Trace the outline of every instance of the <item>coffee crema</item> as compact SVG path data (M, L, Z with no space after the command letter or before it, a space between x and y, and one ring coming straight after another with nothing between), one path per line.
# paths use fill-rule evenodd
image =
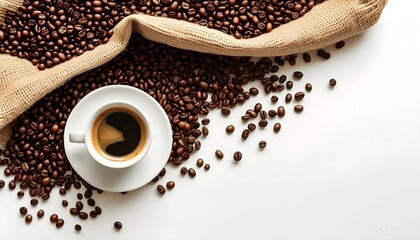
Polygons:
M130 109L125 107L113 107L104 111L97 116L93 124L91 132L93 145L96 151L105 158L112 161L126 161L131 159L141 152L145 144L147 135L145 124L141 117L137 113Z

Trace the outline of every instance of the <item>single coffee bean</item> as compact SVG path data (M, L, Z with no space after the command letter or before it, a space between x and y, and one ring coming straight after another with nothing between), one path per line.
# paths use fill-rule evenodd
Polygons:
M203 159L199 158L196 163L196 164L198 167L202 167L204 163Z
M52 214L50 217L50 221L54 223L57 222L58 218L58 215L56 214Z
M83 199L83 194L79 193L78 192L77 197L80 201L81 200Z
M271 99L272 102L275 103L279 100L277 96L272 96Z
M182 167L180 170L180 173L183 175L187 174L188 170L186 167Z
M241 119L246 122L247 121L252 117L248 114L246 114L242 116Z
M253 96L254 96L258 95L259 91L257 88L252 87L251 89L250 87L249 93Z
M60 195L65 195L66 193L66 189L62 188L60 188L59 191Z
M102 209L98 206L95 207L95 212L99 215L101 215L102 211Z
M305 86L306 91L308 92L312 91L312 85L309 83L308 82Z
M61 228L64 224L65 223L63 219L59 218L61 219L57 219L57 222L56 220L55 224L57 228Z
M277 111L275 110L269 110L268 115L272 118L276 116L277 115Z
M262 109L262 104L260 103L256 103L258 104L255 104L254 108L254 112L259 113Z
M247 129L243 130L243 131L241 136L243 140L246 140L248 137L250 133L251 132Z
M305 93L301 91L300 91L296 93L294 97L296 101L300 101L305 97Z
M210 123L210 119L206 118L202 120L202 124L204 125L208 125Z
M201 143L198 139L194 144L194 146L197 151L201 149Z
M26 207L20 207L19 211L21 215L26 215L28 211Z
M344 47L345 46L345 42L344 41L341 41L337 42L335 46L337 48L335 49L340 49Z
M229 133L229 134L234 132L235 128L233 125L228 125L226 128L226 132Z
M304 53L303 56L303 60L307 63L311 62L311 58L310 54L306 53Z
M25 222L27 223L31 223L33 219L32 215L30 214L29 214L25 216Z
M90 198L87 200L87 203L88 205L93 207L94 205L95 207L96 203L94 199Z
M30 203L32 206L36 206L38 204L38 200L34 198L35 199L31 199Z
M92 197L93 192L91 191L93 190L87 189L84 194L85 199L86 198L88 198Z
M75 226L75 230L77 231L81 231L82 229L81 225L77 224Z
M38 218L42 218L45 214L44 210L40 210L37 212L37 216Z
M83 220L88 218L88 214L85 212L81 211L80 213L79 211L79 218Z
M288 93L285 98L286 103L290 103L293 97L290 93Z
M159 173L158 175L162 177L166 175L166 170L164 167Z
M115 222L114 223L114 227L118 230L122 229L122 223L118 221L117 221Z
M79 215L79 210L76 208L70 208L69 212L70 212L71 215Z
M196 172L193 168L189 168L188 171L188 175L191 177L195 177L196 176Z
M215 155L218 159L222 159L224 156L223 152L221 150L217 150L215 151Z
M273 127L274 132L279 132L281 128L281 124L279 123L275 123L275 125Z
M5 185L5 181L4 180L0 180L0 189L4 187Z
M297 105L294 107L294 111L298 113L302 112L304 109L305 108L301 105Z
M256 129L256 125L253 123L249 123L247 127L250 131L252 131Z
M14 180L9 181L9 184L8 185L10 190L14 190L16 188L16 184Z
M166 187L169 189L173 189L175 186L175 182L173 181L169 181L166 183Z
M284 117L285 115L285 108L283 106L279 106L277 110L277 115L280 117Z
M260 141L259 143L259 147L262 149L266 147L266 142L264 141Z
M222 107L221 112L223 115L230 115L231 111L229 107Z
M157 191L162 195L165 194L166 190L165 189L162 185L158 185L157 187Z
M233 159L236 161L240 161L242 158L242 153L240 151L236 151L233 156Z
M24 196L24 192L23 191L19 191L17 194L18 198L22 198Z
M79 211L83 209L84 206L82 202L78 201L79 202L76 202L75 206L78 211L79 209Z
M209 170L210 168L210 164L205 164L204 167L205 170Z
M286 87L289 91L290 90L293 88L293 82L291 81L287 81L286 83Z
M66 200L62 200L62 205L63 207L67 207L68 205L68 201Z
M262 119L266 119L268 116L267 112L263 110L260 112L260 118Z
M267 120L263 119L259 121L259 126L263 128L267 126L268 124Z
M208 136L209 132L208 128L204 126L202 128L202 133L204 136Z
M332 87L336 86L337 82L335 79L330 79L329 84L331 87Z
M303 73L299 71L295 71L293 74L294 78L299 80L303 77Z

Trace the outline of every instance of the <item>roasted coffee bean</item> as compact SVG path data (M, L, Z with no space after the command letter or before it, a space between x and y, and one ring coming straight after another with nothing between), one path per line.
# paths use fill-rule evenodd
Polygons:
M196 172L193 168L189 168L188 171L188 175L191 177L195 177L196 176Z
M83 209L84 206L82 202L78 201L79 202L76 202L75 206L78 211L79 209L79 211Z
M84 197L87 198L91 198L93 193L92 190L88 189L87 189L84 194Z
M209 170L210 168L210 164L205 164L204 167L205 170Z
M303 60L307 63L311 62L311 58L310 54L306 53L304 53L303 56Z
M283 106L279 106L277 110L277 115L280 117L284 117L285 115L285 108Z
M92 218L98 217L97 216L97 215L96 211L93 210L89 212L89 216Z
M67 191L65 190L67 189L61 188L59 190L60 195L65 195Z
M224 115L230 115L231 111L229 107L224 107L221 109L221 113Z
M229 133L229 134L234 132L235 128L233 125L228 125L226 128L226 132Z
M312 85L309 83L308 82L305 86L306 91L308 92L312 91Z
M87 200L87 203L88 205L93 207L94 205L95 207L96 203L94 199L90 198Z
M62 205L63 207L67 207L68 205L68 201L66 200L62 200Z
M180 173L183 175L187 174L188 170L186 167L182 167L180 170Z
M29 214L25 216L25 222L27 223L31 223L33 219L32 215L30 214Z
M74 228L75 228L76 231L81 231L82 229L81 225L77 224L76 224Z
M157 187L157 191L162 195L165 194L166 190L165 189L162 185L158 185Z
M42 218L45 214L44 210L40 210L37 212L37 216L38 218Z
M69 211L71 215L79 215L79 210L76 208L71 208Z
M0 189L4 187L5 185L5 181L4 180L0 180Z
M236 151L233 156L233 159L236 161L240 161L242 158L242 153L240 151Z
M224 156L223 152L221 150L217 150L215 151L215 155L218 159L222 159Z
M286 87L289 91L290 90L293 88L293 82L291 81L287 81L286 83Z
M19 191L17 194L18 198L22 198L24 196L24 192L23 191Z
M250 133L251 132L247 129L243 130L243 131L241 136L243 140L246 140L248 137ZM221 158L224 156L222 155L223 156L219 158Z
M263 110L260 112L260 118L262 119L266 119L268 116L267 112Z
M266 142L264 141L260 141L259 143L259 147L262 149L266 147Z
M26 207L20 207L19 211L21 215L26 215L28 211Z
M262 109L262 104L261 103L257 103L254 107L254 112L259 113Z
M202 128L202 132L203 136L208 136L209 132L208 128L204 126Z
M61 228L64 224L65 223L63 219L59 218L61 219L57 219L57 222L56 220L55 224L57 228Z
M332 87L335 87L337 83L338 82L334 79L330 79L329 81L329 85Z
M274 132L279 132L281 128L281 124L279 123L275 123L275 125L273 127Z
M80 211L78 217L79 215L79 218L83 220L88 218L88 213Z
M173 181L169 181L166 183L166 187L169 189L173 189L175 186L175 182Z
M114 223L114 227L118 230L122 229L122 223L118 221L117 221L115 222Z
M256 129L256 125L253 123L249 123L247 127L250 131L252 131Z
M58 218L58 215L56 214L52 214L50 217L50 221L54 223L57 222Z
M337 48L335 49L340 49L344 47L345 46L345 42L344 41L341 41L337 42L335 46Z
M194 144L194 146L197 151L201 149L201 143L198 139Z
M250 88L249 93L253 96L254 96L258 95L259 91L258 89L253 87L254 88Z
M247 121L252 117L248 114L246 114L242 116L241 119L246 122Z
M275 103L279 100L277 96L272 96L271 99L272 102Z
M304 109L305 108L301 105L297 105L294 107L294 111L298 113L302 112Z
M97 215L101 215L102 213L102 209L100 207L96 206L95 209L95 213L96 211Z
M288 93L285 98L286 103L290 103L292 100L293 96L289 93Z
M294 78L299 80L300 79L303 77L303 73L299 71L295 71L293 74Z
M206 118L202 120L202 124L204 125L208 125L210 123L210 119Z
M164 167L159 173L158 175L161 177L165 176L166 174L166 170Z
M30 203L32 206L36 206L38 204L38 200L34 198L35 199L31 199Z
M263 119L259 121L259 126L263 128L267 126L268 124L267 120Z
M80 201L81 200L83 199L83 194L79 193L78 192L77 197Z
M305 93L300 91L298 92L294 95L294 97L296 101L300 101L305 97Z
M200 158L199 158L196 163L196 164L198 167L202 167L204 163L204 160Z
M277 116L277 111L275 110L269 110L268 115L272 118L276 116Z
M13 180L9 181L9 182L8 186L10 190L14 190L16 188L16 184L14 180Z

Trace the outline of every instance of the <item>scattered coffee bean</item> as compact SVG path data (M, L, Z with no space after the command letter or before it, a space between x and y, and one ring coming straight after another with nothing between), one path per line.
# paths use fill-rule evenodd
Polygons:
M168 181L166 185L167 188L169 189L173 189L175 186L175 182L173 181Z
M35 199L31 199L30 203L32 206L36 206L38 204L38 200L34 198Z
M97 215L96 211L93 210L89 212L89 216L92 218L96 218L97 216Z
M231 111L229 107L222 107L221 112L222 114L228 116L226 115L230 115Z
M248 114L246 114L242 116L241 119L246 122L247 121L252 117Z
M255 104L254 108L254 112L259 113L262 109L262 104L260 103L256 103L258 104Z
M286 87L289 91L290 90L293 88L293 82L291 81L287 81L286 83Z
M56 214L52 214L50 217L50 221L54 223L57 222L58 218L58 215Z
M254 88L250 88L249 93L253 96L254 96L258 95L259 91L258 89L253 87Z
M279 123L275 123L275 125L273 127L274 132L279 132L281 128L281 124Z
M253 123L249 123L247 127L248 129L248 130L252 131L256 129L256 125Z
M299 71L295 71L293 74L294 78L299 80L303 77L303 73Z
M247 129L243 130L243 131L241 136L243 140L245 140L249 137L250 131Z
M259 143L259 147L262 149L266 147L266 142L264 141L260 141Z
M267 126L268 125L268 121L264 119L263 119L259 121L259 126L263 128Z
M278 97L274 95L274 96L271 97L271 101L274 103L275 103L280 99Z
M59 218L61 219L57 219L57 222L56 220L55 224L57 228L61 228L64 224L65 223L63 219Z
M330 79L329 84L331 87L332 87L336 86L337 82L335 79Z
M344 47L345 46L345 42L344 41L341 41L337 42L335 46L337 48L335 49L340 49Z
M9 182L8 186L10 190L14 190L16 188L16 184L14 180L13 180L9 181Z
M91 189L87 189L84 194L84 197L87 198L87 199L92 197L93 193Z
M2 187L3 189L5 185L5 181L4 180L0 180L0 190Z
M284 117L285 115L285 108L283 106L279 106L277 110L277 115L280 117Z
M193 168L189 168L188 171L188 175L191 177L195 177L196 176L196 172Z
M81 231L82 229L81 225L77 224L75 226L75 230L77 231Z
M210 168L210 164L205 164L204 167L205 170L209 170Z
M44 210L40 210L37 212L37 216L38 218L42 218L45 214Z
M234 132L235 128L233 125L228 125L226 128L226 132L229 133L229 134Z
M164 167L159 173L158 175L161 177L165 176L166 174L166 170Z
M25 222L27 223L31 223L33 219L32 215L29 214L25 216Z
M99 215L101 215L102 211L102 209L100 207L96 206L95 208L95 212Z
M96 203L94 199L90 198L87 200L87 203L88 205L93 207L94 205L95 207Z
M210 119L206 118L202 120L202 124L204 125L208 125L210 123Z
M200 158L199 158L196 163L196 164L198 167L202 167L204 163L204 160Z
M84 206L82 202L81 201L77 201L79 202L76 202L75 206L78 211L79 209L79 211L83 209Z
M268 115L266 111L262 110L260 113L260 118L262 119L266 119Z
M209 132L208 128L204 126L202 128L202 132L203 136L208 136Z
M312 91L312 85L309 83L308 82L305 86L306 91L308 92Z
M114 227L118 230L122 229L122 223L118 221L117 221L115 222L114 223Z
M288 93L285 98L286 103L290 103L293 97L290 93Z
M70 214L75 216L78 215L79 215L80 211L76 208L70 208L69 213L70 211Z
M188 170L186 167L182 167L180 170L180 173L183 175L187 174Z
M19 191L17 194L18 198L22 198L23 197L25 193L23 191Z
M242 153L240 151L236 151L233 156L233 159L236 161L240 161L242 158Z
M305 97L305 93L301 91L300 91L296 93L294 97L296 101L300 101Z
M84 220L88 218L88 214L86 212L80 211L79 214L79 218L83 220Z
M298 113L302 112L304 109L305 108L301 105L297 105L294 107L294 111Z
M21 215L26 215L28 211L26 207L20 207L19 211Z
M157 191L162 195L165 194L166 190L165 189L162 185L158 185L157 187Z
M61 188L59 190L60 195L65 195L67 191L65 190L67 189Z
M275 110L269 110L268 115L272 118L276 116L277 116L277 111Z
M216 149L215 154L218 159L222 159L224 156L223 152L221 150L217 150Z
M311 62L311 58L310 54L306 53L304 53L303 56L303 60L307 63Z
M201 149L201 141L197 140L194 145L194 146L197 151Z

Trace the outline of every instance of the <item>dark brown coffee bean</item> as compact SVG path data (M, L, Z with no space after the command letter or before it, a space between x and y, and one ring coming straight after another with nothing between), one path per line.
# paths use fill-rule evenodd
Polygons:
M267 126L268 124L267 120L263 119L259 121L259 126L263 128Z
M290 93L288 93L285 98L286 103L290 103L293 97Z
M253 87L254 88L250 88L249 93L253 96L254 96L258 95L259 91L258 89Z
M337 82L335 79L330 79L329 81L329 85L332 87L336 86Z
M16 184L14 180L13 180L9 181L9 182L8 186L10 190L14 190L16 188Z
M262 109L262 104L261 103L257 103L254 107L254 112L259 113Z
M122 229L122 223L118 221L117 221L115 222L114 223L114 227L118 230Z
M95 209L95 213L96 211L97 215L101 215L102 213L102 209L100 207L96 206Z
M233 156L233 159L236 161L240 161L242 158L242 153L240 151L236 151Z
M272 118L276 116L277 115L277 111L275 110L269 110L268 115Z
M79 193L78 192L77 197L80 201L81 200L83 199L83 194Z
M230 115L231 111L229 107L222 107L221 112L223 115Z
M77 224L75 226L75 230L77 231L81 231L82 229L81 225Z
M299 80L300 79L303 77L303 73L299 71L295 71L293 74L294 78Z
M293 88L293 82L291 81L287 81L286 83L286 87L289 91L290 90Z
M279 100L277 96L272 96L271 99L272 102L275 103Z
M209 132L208 128L204 126L202 128L202 132L203 136L208 136Z
M250 133L251 132L247 129L243 130L243 131L241 136L243 140L246 140L248 137Z
M38 200L34 198L35 199L31 199L30 203L32 206L36 206L38 204Z
M262 119L266 119L268 116L267 112L263 110L260 112L260 118Z
M228 125L226 128L226 132L229 133L229 134L234 132L235 128L233 125Z
M79 210L76 208L71 208L69 211L71 215L79 215Z
M79 202L76 202L75 206L78 211L79 209L79 211L83 209L84 206L82 202L78 201Z
M345 46L345 42L344 41L341 41L337 42L335 46L337 48L335 49L340 49L344 47Z
M204 163L203 159L199 158L196 163L196 164L198 167L202 167Z
M88 205L93 207L94 205L95 207L96 203L94 199L90 198L87 200L87 203Z
M61 219L57 219L57 222L56 220L55 224L57 228L61 228L64 224L65 223L63 219L59 218Z
M210 119L206 118L202 120L202 124L204 125L208 125L210 123Z
M312 85L309 83L308 82L305 86L306 91L308 92L312 91Z
M187 174L188 170L186 167L182 167L180 170L180 173L183 175Z
M266 142L264 141L260 141L259 143L259 147L262 149L266 147Z
M30 214L29 214L25 216L25 222L27 223L31 223L33 219L32 215Z
M88 218L88 214L85 212L81 212L83 211L79 212L79 218L83 220Z
M303 56L303 60L307 63L311 62L311 58L310 54L306 53L304 53Z
M157 191L162 195L165 194L166 190L165 189L162 185L158 185L157 187Z
M65 195L66 193L66 189L62 188L60 188L59 191L60 195Z
M63 207L67 207L68 205L68 201L66 200L62 200L62 205Z
M164 167L159 173L158 175L161 177L165 176L166 174L166 170Z
M294 95L294 97L296 101L300 101L305 97L305 93L300 91L298 92Z
M189 168L188 171L188 175L191 177L195 177L196 176L196 172L193 168Z
M58 218L58 215L56 214L52 214L50 217L50 221L54 223L57 222Z
M37 216L38 218L42 218L45 214L44 210L40 210L37 212Z
M275 125L273 127L274 132L279 132L281 128L281 124L279 123L275 123Z
M17 194L18 198L22 198L24 196L24 192L23 191L19 191Z
M256 125L253 123L249 123L247 127L250 131L252 131L256 129Z
M215 151L215 155L218 159L222 159L224 156L223 152L221 150L217 150Z
M285 108L283 106L279 106L277 110L277 115L280 117L284 117L285 115Z
M209 170L210 168L210 164L205 164L204 167L205 170Z
M87 198L91 198L93 193L92 190L88 189L87 189L84 194L84 197Z
M4 180L0 180L0 189L4 187L5 185L5 181Z
M20 207L19 211L22 216L23 214L23 216L27 214L28 211L26 207Z
M194 146L197 151L201 149L201 142L198 140L197 140L194 145Z
M246 122L247 121L252 117L248 114L246 114L242 116L241 119Z
M169 189L173 189L175 186L175 182L173 181L169 181L166 183L166 187Z
M298 113L302 112L304 109L305 108L301 105L297 105L294 107L294 111Z

